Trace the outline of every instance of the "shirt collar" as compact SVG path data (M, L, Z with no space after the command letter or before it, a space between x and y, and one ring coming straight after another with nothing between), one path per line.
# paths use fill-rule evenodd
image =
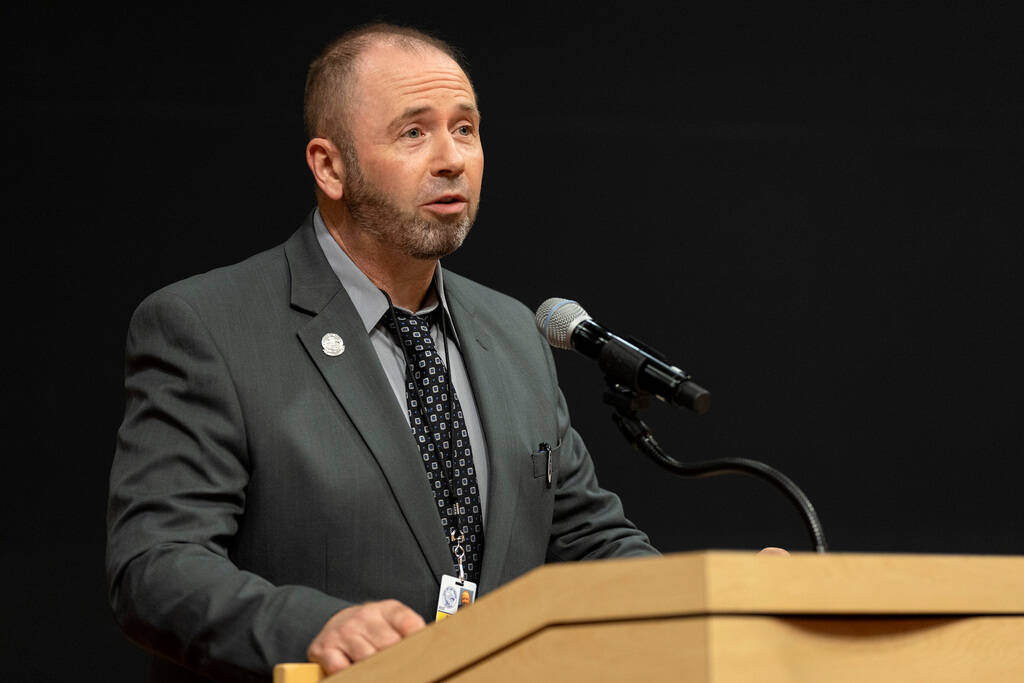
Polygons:
M388 310L388 302L385 296L354 263L331 235L324 222L318 209L315 209L313 218L314 228L317 239L331 267L349 296L368 334L377 325ZM435 296L428 295L428 304L417 311L406 311L420 315L432 312L440 305L448 322L448 327L456 344L459 343L445 294L442 270L439 263L435 267L433 281Z

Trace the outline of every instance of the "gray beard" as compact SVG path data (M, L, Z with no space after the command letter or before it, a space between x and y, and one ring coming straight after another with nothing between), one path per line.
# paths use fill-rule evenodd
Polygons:
M472 226L477 208L471 206L466 216L453 216L451 220L440 219L435 220L404 212L396 206L383 191L365 179L357 160L354 154L346 154L346 170L343 200L355 222L382 243L416 259L427 260L436 260L452 253L461 245ZM441 180L436 194L458 190L454 181Z

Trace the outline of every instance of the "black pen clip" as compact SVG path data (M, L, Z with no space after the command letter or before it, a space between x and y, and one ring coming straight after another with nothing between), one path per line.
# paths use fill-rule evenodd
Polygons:
M553 466L551 449L548 443L544 442L540 442L538 448L538 453L544 453L546 458L546 476L547 488L551 488L553 476Z

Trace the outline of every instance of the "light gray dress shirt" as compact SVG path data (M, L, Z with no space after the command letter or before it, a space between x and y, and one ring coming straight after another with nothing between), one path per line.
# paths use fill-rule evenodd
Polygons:
M388 309L387 298L352 261L330 234L318 210L314 214L314 227L318 241L331 267L345 289L362 321L403 413L408 418L406 392L406 360L401 348L381 322ZM488 486L488 463L486 443L472 388L459 347L459 343L445 297L442 270L438 265L434 275L434 292L428 298L428 305L414 313L420 315L431 312L441 305L451 336L448 340L448 350L452 359L445 357L445 346L440 325L431 325L431 333L435 347L447 366L450 379L460 403L472 450L486 533ZM397 307L408 314L413 312Z

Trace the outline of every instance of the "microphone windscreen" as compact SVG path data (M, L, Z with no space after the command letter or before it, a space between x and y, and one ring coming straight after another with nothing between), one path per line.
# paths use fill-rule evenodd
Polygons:
M591 320L591 316L575 301L561 298L549 298L540 305L536 312L536 322L538 329L545 337L550 345L556 348L567 350L572 350L571 338L572 333L577 325L584 320Z

